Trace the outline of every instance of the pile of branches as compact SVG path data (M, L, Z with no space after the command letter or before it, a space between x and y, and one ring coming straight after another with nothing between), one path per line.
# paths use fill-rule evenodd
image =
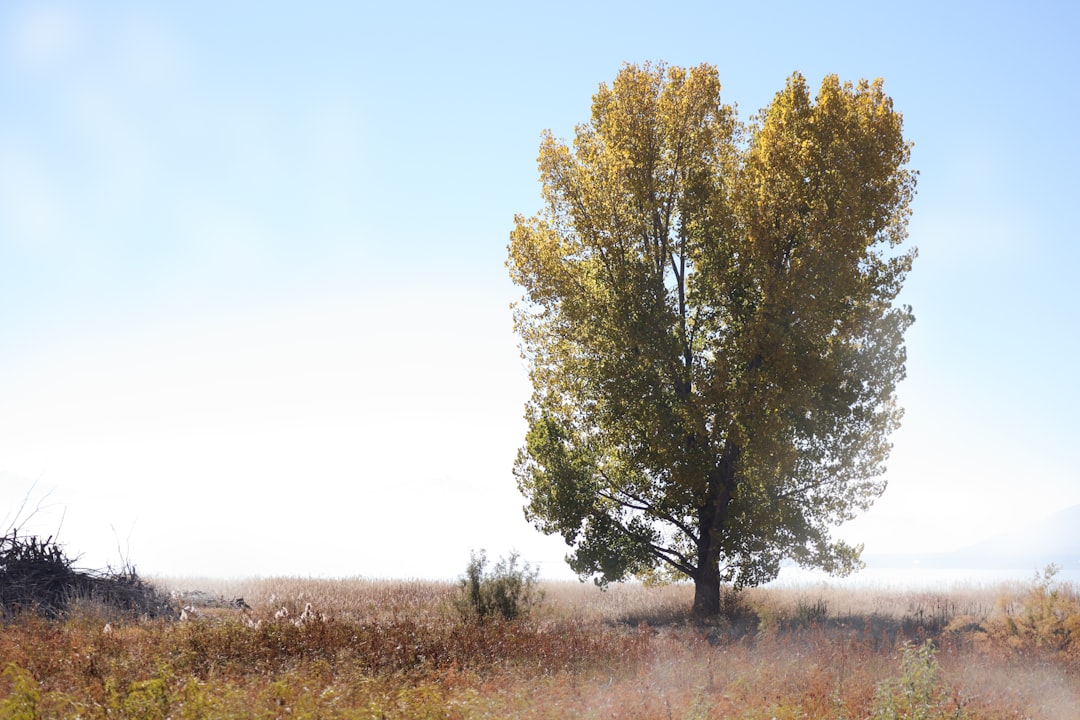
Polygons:
M9 617L28 612L51 618L59 618L75 603L95 603L122 614L139 617L159 617L170 613L171 608L166 596L138 576L133 567L127 566L120 570L97 571L76 569L59 544L50 537L44 539L34 536L19 536L16 528L0 538L0 617Z

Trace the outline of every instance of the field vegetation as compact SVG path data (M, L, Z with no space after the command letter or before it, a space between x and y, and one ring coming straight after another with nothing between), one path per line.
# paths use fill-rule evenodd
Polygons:
M1055 582L1052 569L1025 585L957 588L948 592L844 590L831 587L756 589L723 595L724 614L710 623L690 619L694 591L691 585L593 587L585 584L541 582L512 563L499 563L492 572L474 560L461 583L355 579L157 580L177 609L170 617L135 619L99 602L74 603L59 618L21 612L0 623L0 718L661 718L737 718L743 720L951 718L1076 718L1080 700L1080 599L1073 587ZM473 612L500 572L522 582L499 591L522 612ZM227 602L241 596L247 608Z

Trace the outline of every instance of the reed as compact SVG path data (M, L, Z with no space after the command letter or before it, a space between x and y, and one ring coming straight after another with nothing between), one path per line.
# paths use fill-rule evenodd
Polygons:
M522 619L466 621L453 609L458 584L421 581L275 578L231 580L157 579L158 587L183 597L220 598L187 622L96 617L91 607L57 620L25 615L0 626L0 717L164 718L231 717L358 718L738 718L742 720L911 717L1071 719L1080 703L1080 663L1070 624L1076 596L1072 588L1054 583L1052 576L1024 587L972 588L939 593L838 590L827 587L759 589L725 597L726 615L711 624L691 621L692 588L684 585L597 587L573 583L542 583L544 602ZM315 619L295 624L296 613L311 603ZM903 693L915 677L921 683L912 705ZM273 618L282 605L293 610L289 618ZM227 603L242 596L249 609Z

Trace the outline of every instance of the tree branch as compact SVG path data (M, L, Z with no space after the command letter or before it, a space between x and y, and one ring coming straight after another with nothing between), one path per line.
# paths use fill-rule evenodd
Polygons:
M615 491L631 499L628 501L617 497L613 494L603 490L598 490L597 494L601 497L616 503L626 508L647 513L658 519L669 523L683 533L691 540L696 543L698 538L685 524L674 517L657 509L653 504L624 490ZM601 469L600 474L610 484L610 480Z
M646 542L645 544L650 554L663 561L692 578L696 575L697 569L683 554L676 550L658 545L652 542ZM634 540L640 541L640 538L633 533L621 522L615 521L613 524L620 532Z
M788 491L776 494L774 499L781 500L786 499L805 492L823 487L833 483L843 483L841 479L834 477L828 477L819 481L807 483L794 488Z
M665 562L692 578L696 575L697 568L681 553L675 550L657 545L654 543L648 543L648 547L651 553Z

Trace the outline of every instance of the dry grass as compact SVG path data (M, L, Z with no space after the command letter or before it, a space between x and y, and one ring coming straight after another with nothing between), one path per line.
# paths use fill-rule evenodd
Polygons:
M547 583L543 605L523 622L464 623L452 610L453 583L276 578L225 582L202 579L160 582L170 590L201 590L226 599L245 597L251 611L211 606L194 622L142 621L109 626L89 610L60 622L26 617L0 627L0 655L6 668L0 680L0 718L72 717L193 718L241 717L376 718L736 718L743 720L906 717L883 715L883 697L900 692L914 671L901 664L928 638L937 645L924 717L1076 719L1080 701L1080 658L1069 622L1076 597L1071 588L1023 586L917 593L810 588L758 589L727 599L728 617L711 624L695 624L687 618L693 591L689 586L599 588L573 583ZM300 624L291 622L309 602L324 618ZM282 605L290 610L289 620L273 619Z
M310 602L319 611L340 619L381 622L408 619L418 622L432 622L444 620L448 611L448 602L457 589L452 583L421 580L375 580L355 578L343 579L286 578L254 578L235 580L225 580L206 578L158 579L157 583L167 591L183 596L194 590L228 600L242 597L258 616L271 615L284 606L294 617Z

